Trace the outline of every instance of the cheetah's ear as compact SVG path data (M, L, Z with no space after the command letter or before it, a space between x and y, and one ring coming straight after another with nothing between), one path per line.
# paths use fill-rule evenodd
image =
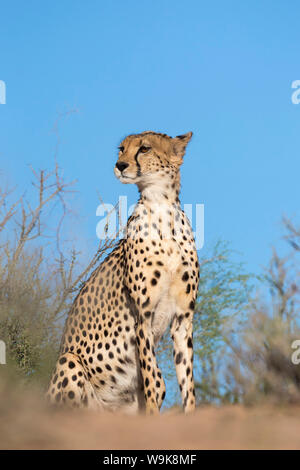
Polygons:
M188 133L174 137L172 140L173 141L174 157L177 158L182 159L185 153L186 147L191 138L193 134L192 132L188 132Z

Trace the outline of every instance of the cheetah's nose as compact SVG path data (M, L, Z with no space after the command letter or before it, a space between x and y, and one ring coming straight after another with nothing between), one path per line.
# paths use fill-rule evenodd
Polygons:
M116 163L116 166L120 172L121 172L126 169L129 165L129 164L123 161L120 161Z

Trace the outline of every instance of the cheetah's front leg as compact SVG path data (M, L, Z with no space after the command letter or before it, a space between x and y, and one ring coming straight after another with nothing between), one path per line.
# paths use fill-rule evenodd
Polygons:
M134 303L136 318L136 341L141 373L142 377L146 412L148 414L154 414L158 413L165 394L165 388L163 379L157 364L155 352L154 336L152 326L155 308L159 301L168 284L169 276L165 269L161 268L161 265L154 266L155 258L151 257L147 257L144 261L134 258L128 259L128 273L125 281L130 301ZM133 283L133 279L137 280L140 279L138 286Z
M189 412L195 410L195 393L193 371L193 320L196 292L196 284L193 279L193 273L179 269L177 271L175 281L172 287L171 292L176 304L176 313L171 328L171 336L173 340L174 350L174 358L178 383L180 388L183 406L185 412ZM195 289L190 289L192 284Z
M150 310L145 311L140 313L138 319L136 330L136 338L138 350L141 372L143 380L144 394L146 405L146 414L154 414L159 413L159 406L157 402L157 387L160 387L163 380L160 373L160 378L158 375L158 371L154 347L154 342L151 325L151 320L152 314Z
M181 393L183 406L185 413L194 411L195 407L195 393L193 373L193 352L192 329L192 313L187 317L182 313L175 316L171 329L171 334L174 346L174 359L178 383Z

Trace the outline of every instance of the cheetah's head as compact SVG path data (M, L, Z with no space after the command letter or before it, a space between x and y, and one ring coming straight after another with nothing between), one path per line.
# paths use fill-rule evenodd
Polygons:
M147 131L140 134L135 134L127 136L121 143L119 147L119 157L114 170L116 177L123 183L134 183L141 187L151 186L151 184L159 178L175 178L178 172L184 156L186 147L192 136L192 132L177 136L173 138L164 134L156 133L151 131Z

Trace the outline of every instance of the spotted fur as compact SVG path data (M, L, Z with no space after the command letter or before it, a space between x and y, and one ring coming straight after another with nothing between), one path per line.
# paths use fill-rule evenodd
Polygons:
M124 138L119 148L119 158L115 167L115 174L122 183L136 183L140 193L140 198L132 216L128 219L126 236L92 274L79 293L67 318L59 357L46 395L52 403L114 411L118 410L133 413L144 410L148 413L158 413L165 396L165 384L157 362L155 351L156 345L170 324L174 348L174 359L184 410L191 411L195 408L195 397L193 375L193 354L192 323L199 278L198 259L190 223L181 208L179 200L180 180L180 168L187 144L191 138L192 132L174 138L153 132L144 132Z

